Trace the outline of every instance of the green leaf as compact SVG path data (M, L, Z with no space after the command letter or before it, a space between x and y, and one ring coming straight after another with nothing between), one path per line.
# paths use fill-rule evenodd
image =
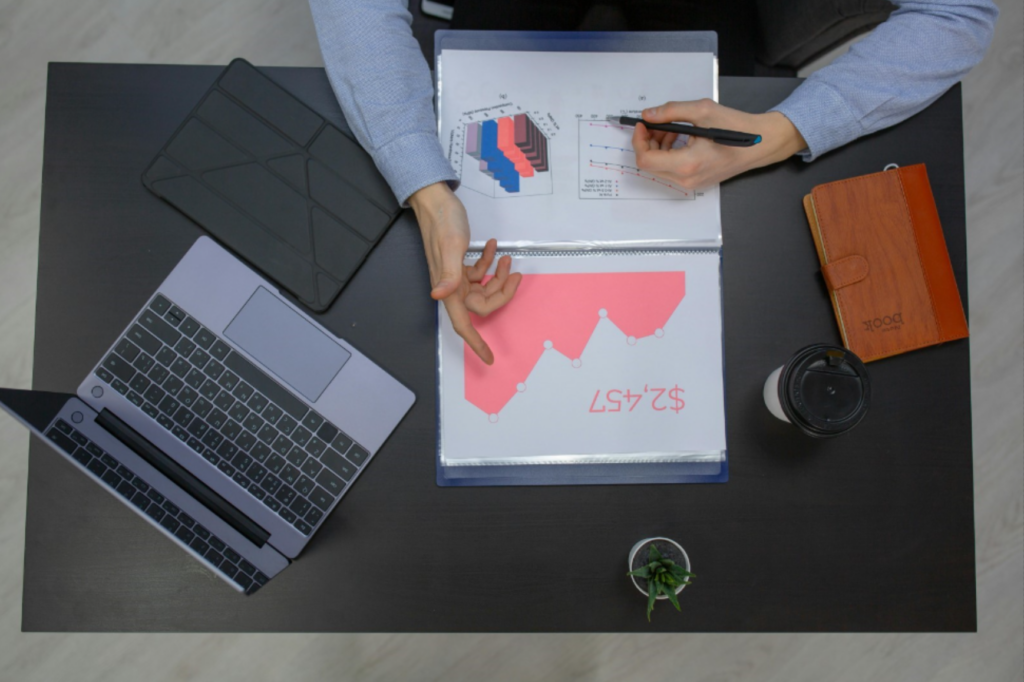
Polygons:
M640 577L645 579L649 579L650 575L650 569L647 565L633 571L630 571L627 575L635 576Z
M657 593L657 585L653 584L649 582L647 586L648 590L648 595L647 618L650 623L651 620L651 614L653 610Z
M667 592L668 600L674 605L677 610L681 612L681 607L680 607L675 589L672 589Z
M652 562L660 560L662 556L655 543L650 544L649 557Z

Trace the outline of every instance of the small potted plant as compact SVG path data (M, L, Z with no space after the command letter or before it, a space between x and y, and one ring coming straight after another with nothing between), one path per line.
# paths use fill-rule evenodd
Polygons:
M687 554L679 544L667 538L658 537L643 540L637 543L630 552L628 574L639 591L648 596L647 617L649 622L656 600L669 600L677 610L681 611L677 596L695 575L689 571L690 563Z

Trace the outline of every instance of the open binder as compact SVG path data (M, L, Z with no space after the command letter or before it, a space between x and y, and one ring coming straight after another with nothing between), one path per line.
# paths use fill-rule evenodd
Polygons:
M639 116L643 108L673 99L717 98L717 39L715 33L570 33L439 31L435 38L439 137L461 181L457 192L467 208L474 231L467 262L475 261L487 239L494 238L524 276L515 300L475 325L495 352L495 365L485 366L454 332L443 305L438 305L438 420L437 483L449 486L726 482L728 473L725 438L721 276L722 239L718 187L696 192L673 185L636 167L631 142L633 131L608 122L607 116Z

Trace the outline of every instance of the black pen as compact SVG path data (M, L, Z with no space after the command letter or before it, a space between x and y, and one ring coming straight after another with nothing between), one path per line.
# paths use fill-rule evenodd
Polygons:
M728 146L745 147L752 146L761 142L761 136L748 133L712 128L703 128L687 124L668 123L664 124L650 123L641 119L623 116L608 116L607 120L627 126L635 126L639 123L643 123L649 130L668 132L707 138L716 143Z

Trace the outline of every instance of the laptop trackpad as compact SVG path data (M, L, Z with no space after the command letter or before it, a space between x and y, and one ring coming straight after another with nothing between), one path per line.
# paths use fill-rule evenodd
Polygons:
M279 377L292 388L312 402L316 401L352 355L302 316L287 306L263 287L259 287L224 332L225 336Z

